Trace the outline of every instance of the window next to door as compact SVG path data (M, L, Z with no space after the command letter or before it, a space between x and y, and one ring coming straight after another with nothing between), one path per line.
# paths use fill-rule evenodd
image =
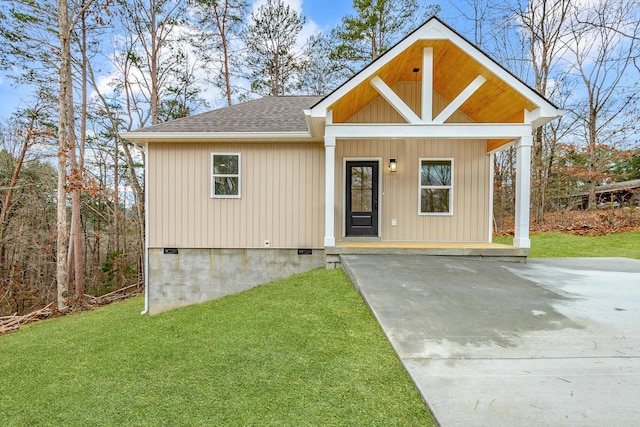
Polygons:
M419 163L419 215L453 215L453 159L432 159L420 158Z

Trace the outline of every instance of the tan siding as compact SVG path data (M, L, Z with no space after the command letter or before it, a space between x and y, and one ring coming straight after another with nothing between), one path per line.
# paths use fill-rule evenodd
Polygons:
M489 157L486 153L486 141L475 140L412 140L339 140L336 149L336 238L341 239L344 233L344 158L381 158L382 189L381 210L381 238L387 241L427 241L478 242L488 240ZM453 216L426 216L418 214L419 194L418 190L419 158L454 158ZM401 123L405 120L382 98L377 98L350 119L350 123ZM421 110L421 83L400 82L392 88L418 115ZM433 101L433 113L434 117L448 105L448 101L434 92ZM469 118L458 111L448 119L447 123L461 123L472 122ZM388 172L388 159L393 157L398 159L398 171L395 175ZM390 221L397 218L398 226L393 228Z
M228 248L262 248L266 239L275 248L321 247L324 234L324 151L321 143L207 144L149 144L149 235L150 247ZM211 156L212 152L241 153L241 199L211 199Z
M338 140L336 152L336 236L339 241L344 234L344 159L349 158L381 158L382 189L381 208L381 236L383 241L433 241L456 242L478 242L487 241L488 235L489 157L484 150L486 141L462 140L411 140ZM418 214L419 158L454 158L454 214L450 216L426 216ZM391 174L388 170L388 160L391 156L398 159L398 172ZM392 218L398 219L398 227L391 227Z

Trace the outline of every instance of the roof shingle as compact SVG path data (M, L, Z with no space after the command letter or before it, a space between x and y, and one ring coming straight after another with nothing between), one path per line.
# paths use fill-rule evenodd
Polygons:
M303 111L320 101L323 97L313 96L283 96L281 97L266 97L187 117L136 130L131 133L153 133L166 132L170 133L195 132L211 133L220 132L305 132L309 130Z

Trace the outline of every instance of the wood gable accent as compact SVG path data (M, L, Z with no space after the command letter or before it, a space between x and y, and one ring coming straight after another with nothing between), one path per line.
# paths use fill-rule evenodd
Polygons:
M330 111L332 124L345 124L360 111L378 98L383 98L399 113L407 125L419 126L426 130L425 125L451 125L447 121L455 111L460 111L475 123L487 129L496 124L525 124L531 127L537 127L559 116L562 112L442 22L434 17L308 111L310 121L325 119ZM390 89L400 82L411 82L420 83L422 88L422 99L420 111L415 111ZM519 133L510 138L495 138L493 129L487 131L487 152L497 151L516 139ZM434 118L432 111L432 101L434 94L448 101L448 106ZM322 126L310 126L322 131Z
M491 154L512 144L516 145L516 196L514 246L520 248L530 248L529 230L530 164L532 130L563 114L554 105L493 60L437 18L433 17L329 95L305 112L312 137L323 137L325 149L325 247L335 247L335 217L336 146L355 139L364 141L425 139L480 140L485 146L486 152ZM378 116L369 124L353 119L368 106L383 99L401 120ZM414 83L413 92L419 94L420 102L409 102L391 88L401 84ZM434 105L443 100L446 105L434 112Z

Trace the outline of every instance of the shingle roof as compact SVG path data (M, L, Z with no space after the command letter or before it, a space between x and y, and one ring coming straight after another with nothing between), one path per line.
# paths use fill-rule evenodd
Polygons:
M280 97L266 97L187 117L136 130L131 133L140 133L173 132L177 133L186 132L205 132L209 133L222 132L305 132L309 131L303 111L318 102L323 97L311 96L284 96Z

